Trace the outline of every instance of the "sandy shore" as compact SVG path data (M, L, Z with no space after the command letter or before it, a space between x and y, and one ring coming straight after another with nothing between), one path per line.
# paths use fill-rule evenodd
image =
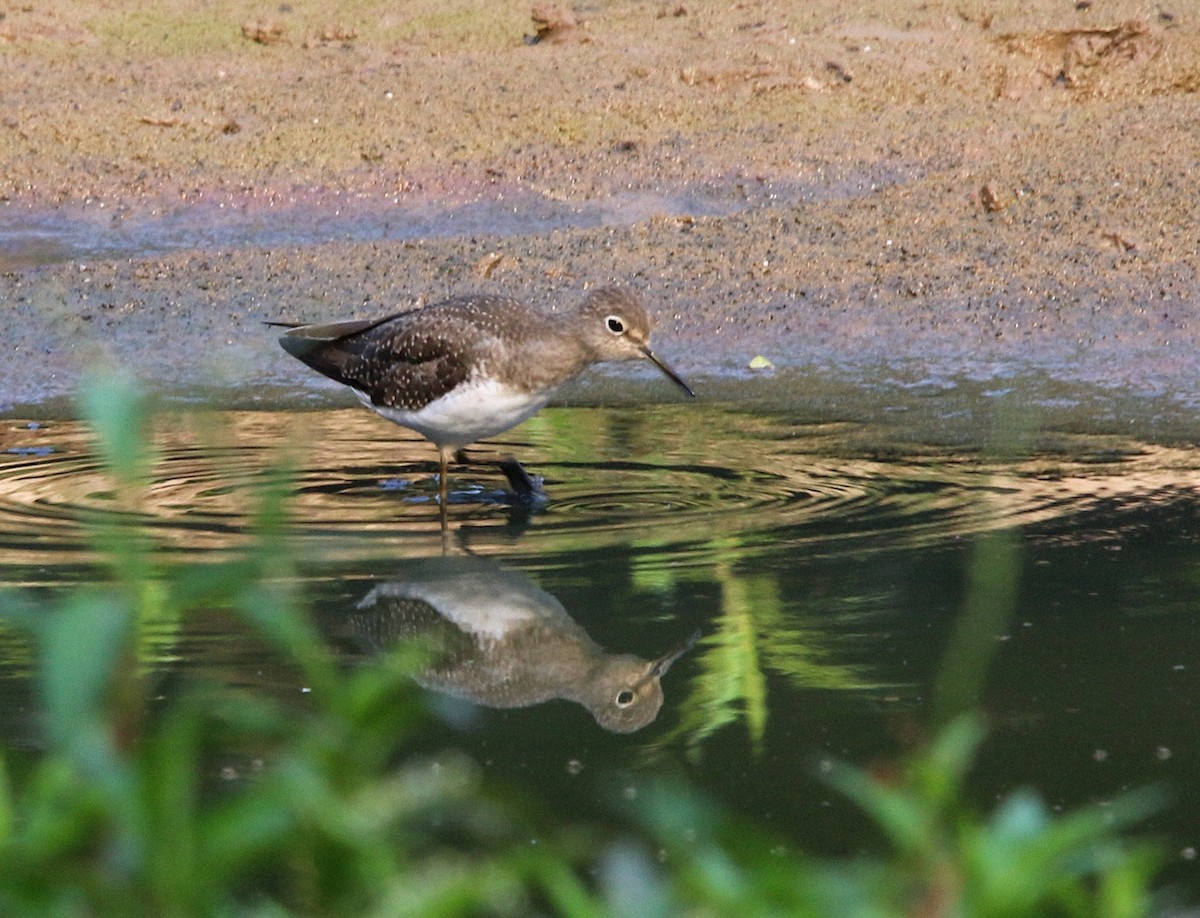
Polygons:
M591 3L544 14L553 26L537 44L530 3L360 3L319 3L117 4L60 3L7 9L0 24L5 110L0 126L0 270L11 359L0 366L0 410L22 413L72 391L82 367L101 357L119 361L164 390L307 391L318 383L278 350L260 319L369 315L468 289L504 290L549 306L593 283L617 279L639 285L659 314L658 348L694 379L739 371L760 354L780 367L866 378L879 366L929 379L1002 377L1031 369L1067 381L1194 402L1200 359L1200 194L1200 17L1187 5L1106 0L1017 2ZM121 249L121 238L153 240L157 225L188 214L194 243L174 251ZM44 221L77 227L90 243L116 238L111 257L82 257L58 236L47 244L29 230ZM457 227L471 206L514 218ZM271 223L308 227L289 237L260 234ZM435 232L405 233L418 218Z

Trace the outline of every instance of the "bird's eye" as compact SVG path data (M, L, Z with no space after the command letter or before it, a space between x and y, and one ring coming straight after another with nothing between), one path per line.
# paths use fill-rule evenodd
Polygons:
M631 690L627 689L619 692L616 698L616 703L619 708L624 708L629 706L635 701L635 693Z
M612 314L605 319L605 324L608 330L615 335L622 335L625 331L625 324L621 318Z

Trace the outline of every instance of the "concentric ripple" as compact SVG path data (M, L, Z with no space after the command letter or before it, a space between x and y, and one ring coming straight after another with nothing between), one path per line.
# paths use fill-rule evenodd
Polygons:
M134 501L119 495L102 463L91 450L86 434L78 424L68 422L43 425L10 425L5 432L4 449L0 454L0 544L8 564L46 565L76 563L88 557L87 524L112 514L136 519L166 547L186 551L220 549L232 545L244 532L251 495L258 489L270 459L268 450L258 443L234 447L199 446L177 442L163 443L144 493ZM38 442L36 451L12 440L27 439Z
M947 451L877 458L849 445L843 425L796 425L786 420L712 408L683 411L647 409L548 410L515 432L524 439L489 444L451 472L451 526L519 531L549 550L631 541L670 547L727 539L787 541L820 553L850 551L875 542L912 546L1005 526L1028 525L1131 502L1167 502L1200 494L1200 464L1190 450L1075 439L1052 452L1001 464ZM433 448L362 410L354 411L229 413L208 427L182 422L159 429L150 482L139 504L121 502L79 423L5 422L0 441L0 543L7 566L31 569L78 564L90 558L86 524L108 514L129 514L142 521L162 547L184 553L228 550L242 544L262 481L287 456L294 470L292 506L298 538L335 552L364 550L364 542L376 541L394 555L398 539L438 536ZM530 472L544 477L549 504L531 516L505 503L505 482L491 460L508 453L518 455Z

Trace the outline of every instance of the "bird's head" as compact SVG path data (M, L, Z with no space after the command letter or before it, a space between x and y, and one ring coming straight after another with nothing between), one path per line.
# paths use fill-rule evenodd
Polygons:
M631 292L622 287L601 287L590 292L579 307L579 316L584 321L586 345L598 360L620 360L647 359L691 397L695 393L668 364L654 354L649 345L652 321L642 302Z

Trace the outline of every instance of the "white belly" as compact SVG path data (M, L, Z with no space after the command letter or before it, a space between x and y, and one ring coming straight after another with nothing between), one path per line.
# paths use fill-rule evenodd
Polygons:
M551 392L532 394L511 389L494 381L488 380L466 384L414 411L375 405L366 394L355 390L356 394L363 403L387 419L417 432L437 445L455 448L463 447L480 439L493 436L518 424L532 416L548 402Z
M518 631L540 625L547 626L560 633L578 629L557 599L541 590L518 574L498 568L481 569L450 568L444 575L425 580L387 582L376 586L356 605L359 610L370 610L383 599L415 599L426 603L463 632L479 638L500 641Z

